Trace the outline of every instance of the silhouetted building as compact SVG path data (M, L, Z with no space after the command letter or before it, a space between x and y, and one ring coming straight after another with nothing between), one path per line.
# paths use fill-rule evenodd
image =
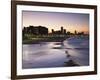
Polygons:
M52 33L54 33L54 29L52 29Z
M48 28L41 26L30 26L28 27L24 27L23 30L23 34L28 33L26 34L30 34L39 35L48 34Z
M54 31L54 29L52 29L52 34L66 34L66 29L63 29L63 27L61 27L61 30Z
M64 34L66 34L66 29L64 29Z
M70 35L72 33L69 31L68 30L67 35Z
M61 27L61 32L63 35L64 32L63 27Z
M84 35L84 32L78 32L78 35Z
M42 26L38 26L37 28L38 30L38 34L44 35L42 34L48 34L48 28Z
M55 30L54 34L59 34L60 36L61 32L60 30L56 31Z
M77 31L75 30L74 34L77 35Z

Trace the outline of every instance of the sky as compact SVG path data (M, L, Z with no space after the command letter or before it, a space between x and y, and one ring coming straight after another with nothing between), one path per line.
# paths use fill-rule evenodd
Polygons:
M44 12L40 11L42 12L38 11L22 11L22 19L23 27L28 27L30 25L37 26L42 25L40 26L44 26L48 28L48 29L50 33L52 28L53 29L56 31L56 30L60 30L60 29L62 25L65 30L66 28L66 31L69 31L73 33L75 30L79 32L84 31L86 33L90 32L89 31L89 14L75 13L70 13L64 12L66 13L62 12Z

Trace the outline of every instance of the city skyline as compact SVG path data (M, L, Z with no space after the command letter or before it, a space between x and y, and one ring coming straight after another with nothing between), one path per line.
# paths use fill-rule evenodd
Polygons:
M52 29L57 30L59 30L61 27L62 26L67 30L65 31L69 31L73 33L74 33L75 30L79 32L82 32L89 33L89 14L75 13L68 13L54 12L46 12L32 11L23 11L22 14L23 27L27 27L31 25L36 26L40 26L38 25L43 26L44 26L48 28L49 33L52 32Z

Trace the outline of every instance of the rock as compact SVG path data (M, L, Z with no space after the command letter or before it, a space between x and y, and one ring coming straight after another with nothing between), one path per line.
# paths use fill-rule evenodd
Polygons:
M69 60L68 62L65 62L65 66L80 66L73 61L74 60Z

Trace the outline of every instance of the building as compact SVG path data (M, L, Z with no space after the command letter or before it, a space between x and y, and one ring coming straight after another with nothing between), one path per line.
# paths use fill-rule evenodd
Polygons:
M64 29L64 34L66 34L66 29Z
M61 28L61 32L63 35L64 31L63 27L61 27Z
M53 28L52 30L52 34L58 34L58 35L62 34L66 34L66 28L65 30L62 26L61 29L62 30L56 30L55 32Z
M77 35L77 31L75 30L74 34Z
M54 29L52 29L52 33L54 33Z
M48 28L41 26L31 26L27 27L24 27L23 30L24 35L25 33L28 34L41 35L48 34Z

